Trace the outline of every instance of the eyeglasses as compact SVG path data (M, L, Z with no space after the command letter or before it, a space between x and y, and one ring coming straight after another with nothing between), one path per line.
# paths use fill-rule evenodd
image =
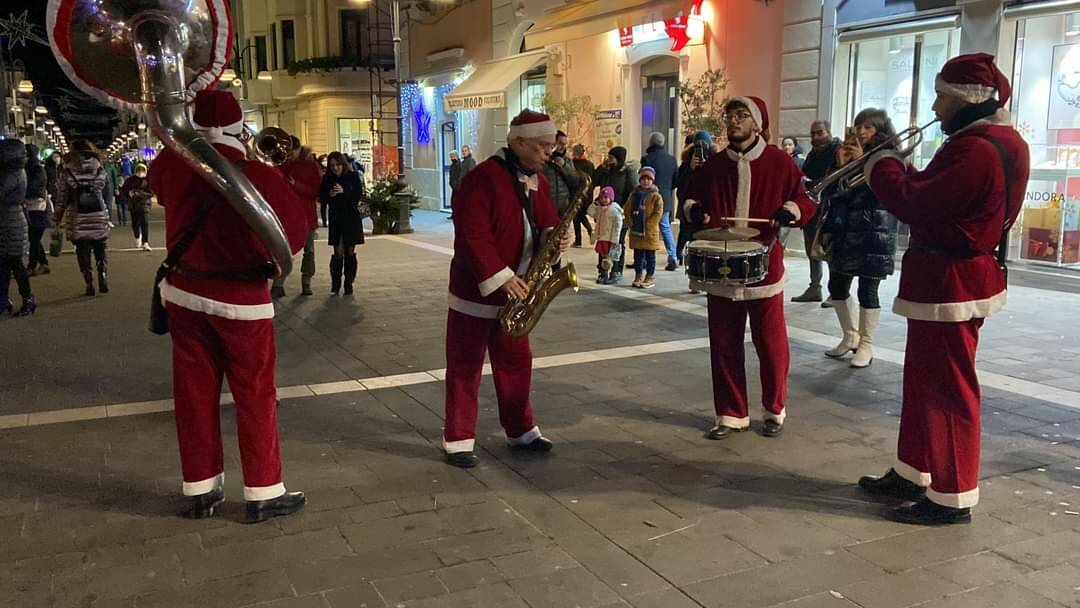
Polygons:
M752 119L752 114L745 111L739 111L731 113L724 113L721 117L722 120L727 123L740 123L751 117Z

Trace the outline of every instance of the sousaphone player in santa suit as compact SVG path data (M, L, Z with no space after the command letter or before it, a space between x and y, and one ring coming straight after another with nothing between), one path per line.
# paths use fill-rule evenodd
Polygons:
M478 407L478 394L485 354L489 354L501 423L510 447L537 452L549 452L552 445L542 434L533 420L530 399L532 355L527 337L505 336L496 318L509 297L523 299L528 293L528 285L522 278L547 231L560 223L543 170L556 144L556 126L546 114L525 110L511 122L506 147L468 173L454 194L454 256L450 266L446 354L446 418L443 444L448 464L469 468L479 463L475 453L475 431ZM559 242L563 252L570 246L568 233Z
M924 171L912 171L898 153L885 150L868 158L864 171L871 189L888 211L910 226L911 240L904 258L894 312L909 319L904 366L903 399L896 464L883 476L860 478L859 485L869 493L916 502L890 511L888 517L899 522L928 525L970 522L970 511L979 499L978 478L980 450L980 390L974 362L982 322L1005 305L1004 236L1020 210L1030 171L1029 147L1010 125L1006 105L1012 92L1008 81L987 53L956 56L945 64L936 80L937 96L933 108L948 138Z
M167 147L153 163L147 179L166 212L167 240L170 252L193 227L191 245L182 255L177 269L159 284L168 313L173 355L173 390L183 478L183 493L190 501L183 515L198 518L211 516L224 499L223 451L220 424L220 400L223 376L228 378L235 405L248 523L300 510L306 500L302 492L287 492L282 480L276 412L274 314L269 285L273 267L268 251L238 213L172 149ZM256 162L243 162L247 151L239 139L243 130L242 111L235 97L226 91L206 90L196 96L193 121L205 138L229 161L243 164L242 171L268 202L278 217L294 254L302 248L309 228L304 208L311 200L301 200L278 169ZM318 184L304 184L307 191Z

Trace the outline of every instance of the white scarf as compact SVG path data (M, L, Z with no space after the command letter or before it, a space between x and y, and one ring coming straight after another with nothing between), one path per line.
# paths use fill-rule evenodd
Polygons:
M750 217L750 198L752 179L750 163L760 157L767 145L759 135L756 141L745 153L741 153L729 146L726 150L728 157L737 163L738 181L736 203L734 217ZM748 222L741 220L735 222L735 226L748 227Z

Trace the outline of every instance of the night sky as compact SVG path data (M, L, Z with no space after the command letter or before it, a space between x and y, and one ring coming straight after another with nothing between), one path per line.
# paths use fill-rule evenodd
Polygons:
M99 104L80 92L64 74L57 63L51 50L37 43L29 41L23 46L16 44L9 52L4 38L4 51L10 59L22 61L27 75L34 83L40 100L50 111L50 116L59 123L70 142L83 137L103 146L112 141L114 127L119 121L116 111ZM0 18L7 18L11 15L19 16L24 10L28 11L29 21L35 25L35 33L47 38L45 29L47 0L3 0L0 4Z

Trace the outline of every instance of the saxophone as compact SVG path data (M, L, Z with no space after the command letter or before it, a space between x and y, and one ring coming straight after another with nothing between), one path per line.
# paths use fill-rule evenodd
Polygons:
M557 271L552 271L552 265L558 261L561 254L560 243L583 204L588 200L592 182L589 176L582 174L583 182L572 203L561 217L559 222L550 232L537 253L532 259L524 277L529 289L528 295L523 300L511 299L499 311L498 320L502 330L507 336L520 337L528 335L539 321L541 316L554 298L566 288L571 287L576 292L578 288L578 279L574 265L569 262Z

